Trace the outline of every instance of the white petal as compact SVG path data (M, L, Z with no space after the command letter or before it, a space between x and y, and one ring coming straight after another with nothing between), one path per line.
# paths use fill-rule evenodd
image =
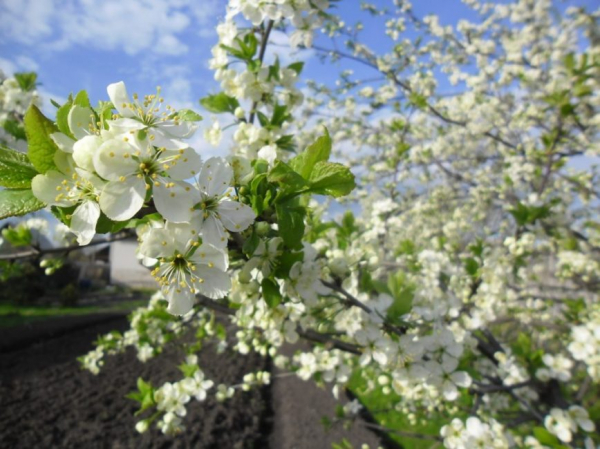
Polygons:
M214 157L207 160L203 166L199 178L199 184L202 192L203 192L210 196L221 196L230 185L233 175L233 170L223 158Z
M67 119L68 125L73 135L76 139L80 139L86 136L90 135L90 124L93 124L93 112L90 108L77 105L73 105L70 110Z
M202 165L201 159L194 149L189 147L178 151L167 150L163 152L159 160L162 163L167 163L169 167L166 171L172 179L179 180L184 180L193 177L200 172Z
M70 176L74 173L75 168L75 164L73 158L71 154L60 151L56 151L53 156L53 160L57 168L63 173Z
M100 215L100 208L97 202L90 201L85 201L76 208L72 216L70 227L71 231L77 235L77 240L80 245L86 245L91 241L95 234L96 224Z
M121 118L114 120L109 120L108 122L111 132L115 135L121 135L125 134L133 137L138 131L146 128L146 125L135 119L131 118Z
M451 380L458 386L460 387L467 388L471 386L472 380L468 373L467 373L463 371L459 371L452 373L450 376Z
M161 228L156 228L148 231L144 236L142 242L139 247L139 253L146 257L156 259L160 257L172 256L178 248L176 247L175 242L171 234L167 229Z
M182 181L175 181L173 186L167 188L165 183L163 182L158 185L153 187L153 193L154 203L159 213L165 218L170 221L178 223L185 222L189 222L192 216L194 203L199 201L199 197L198 192L189 184Z
M447 380L444 382L442 387L443 391L443 395L446 400L453 401L458 397L458 391L455 385L451 382Z
M73 146L75 141L68 136L61 132L57 132L50 135L51 138L58 147L61 150L67 153L73 153Z
M73 146L73 158L78 166L90 172L95 171L93 160L94 155L103 142L101 138L94 135L90 135L78 140Z
M138 163L131 156L135 151L133 147L119 138L115 138L104 142L97 150L94 155L93 164L98 174L104 178L111 181L116 181L122 176L130 175L138 170Z
M73 205L72 201L61 199L57 200L57 196L61 193L66 193L65 191L56 189L61 186L61 183L67 178L63 174L53 170L51 170L43 174L36 175L33 179L31 185L34 196L41 201L47 204L65 207Z
M183 253L192 240L198 241L199 232L192 226L188 223L178 223L167 221L165 225L165 229L169 232L169 234L174 241L177 248L179 248Z
M122 221L132 218L141 208L144 202L145 194L146 193L144 180L133 177L129 177L124 182L118 181L109 182L104 188L100 196L100 206L102 211L111 219L117 221Z
M148 129L148 135L154 136L152 142L154 146L164 148L168 150L176 150L188 148L188 144L181 140L170 137L167 136L158 129L154 128Z
M257 154L258 158L260 158L265 160L270 164L268 165L273 165L276 159L277 159L277 155L276 146L274 145L268 145L263 147L259 150Z
M241 232L248 228L254 221L256 216L252 208L247 205L233 201L229 201L225 200L220 202L217 207L217 210L220 216L221 221L225 227L227 229L232 232Z
M208 266L211 265L218 270L225 271L228 267L228 256L226 252L212 245L205 243L203 243L195 252L191 259L197 266L204 265Z
M129 105L131 102L126 89L124 82L122 81L116 83L110 84L107 88L107 92L110 99L113 104L119 113L124 117L130 117L135 116L134 112L129 108L125 107L124 105Z
M231 279L229 275L215 267L211 268L204 265L198 265L195 273L193 273L205 282L198 282L196 285L198 292L210 298L216 299L225 297L229 292L231 288Z
M179 139L188 138L192 137L192 136L198 128L198 125L193 122L187 121L179 121L177 125L173 120L169 120L162 122L157 126L159 130L164 133L165 137L175 138Z
M106 184L106 181L105 181L94 174L88 171L84 170L80 168L74 168L77 175L85 180L89 181L96 190L100 193L100 192Z
M215 246L219 248L223 248L227 246L227 236L224 229L223 225L220 220L216 219L211 213L207 218L205 218L202 224L202 234L203 242L208 243Z
M178 289L174 287L171 287L166 295L169 305L167 309L169 313L176 315L184 315L190 311L193 307L195 296L187 289Z

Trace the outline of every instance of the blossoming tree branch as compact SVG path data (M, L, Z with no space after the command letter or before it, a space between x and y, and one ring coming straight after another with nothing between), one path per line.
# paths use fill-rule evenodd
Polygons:
M75 235L79 245L88 245L97 234L137 232L139 260L150 269L160 288L149 304L130 315L131 329L99 337L96 349L80 359L84 367L97 375L106 357L134 346L141 361L160 356L163 348L194 330L195 340L181 364L182 377L157 387L141 379L130 397L140 403L138 432L155 425L165 433L180 433L186 425L186 403L213 395L224 401L241 391L270 382L270 372L248 373L237 385L217 385L205 377L196 354L205 342L216 341L220 351L255 352L271 357L279 369L326 386L336 397L347 387L368 407L373 395L386 398L378 429L407 444L417 439L450 447L594 448L600 441L595 431L600 419L600 235L597 178L600 62L598 24L600 12L539 0L492 3L464 0L478 20L445 27L436 16L419 17L407 0L390 1L387 8L362 3L363 11L384 22L388 53L367 46L362 23L347 25L335 13L338 3L325 0L230 0L210 64L222 90L199 101L205 110L219 117L205 133L207 141L218 144L224 127L234 127L231 154L206 159L188 144L202 118L194 110L173 110L159 93L131 94L121 81L108 86L106 99L93 106L83 90L58 107L53 122L36 107L35 79L22 74L2 82L2 120L8 137L0 151L0 218L21 215L46 207ZM335 87L315 79L298 88L304 63L265 59L273 31L287 33L291 47L309 48L341 72ZM360 407L354 401L325 423L334 426L352 420ZM326 220L332 201L344 201L351 209L338 220ZM282 346L303 339L312 343L290 357L280 354ZM404 427L385 427L391 415L403 417ZM316 29L328 35L312 45Z

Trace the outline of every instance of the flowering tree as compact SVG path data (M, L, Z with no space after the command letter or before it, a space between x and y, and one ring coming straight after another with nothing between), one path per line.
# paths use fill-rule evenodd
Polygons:
M156 387L140 379L132 398L140 402L140 433L154 423L165 433L181 432L188 402L212 394L224 401L237 391L270 382L269 372L249 373L240 385L216 385L205 377L195 355L204 340L215 339L243 354L253 350L273 358L277 367L330 386L336 396L355 372L371 390L382 390L394 412L408 417L414 428L431 419L441 424L434 434L381 428L388 432L442 442L447 447L592 447L599 443L594 422L599 420L600 345L598 193L593 158L598 155L599 95L598 13L575 7L557 9L549 0L520 0L498 4L465 0L480 20L445 28L435 16L418 18L407 1L397 0L384 9L364 3L363 9L383 21L390 51L380 55L361 41L363 25L346 26L325 0L231 0L210 63L223 91L200 100L205 110L224 116L204 134L211 143L221 139L221 122L235 127L231 156L203 159L185 141L197 130L198 113L166 107L160 93L130 97L123 82L108 85L108 100L93 108L84 90L58 108L54 123L32 105L23 118L29 146L13 181L2 173L1 217L23 214L46 206L77 235L79 244L88 244L96 234L135 228L140 241L139 256L161 286L149 305L132 313L130 331L100 337L97 349L81 358L84 367L98 374L106 357L134 345L141 361L160 355L162 347L193 328L197 339L180 367L184 378ZM303 92L297 87L303 63L264 62L272 30L289 32L291 46L310 47L343 70L335 87L311 80ZM345 197L352 208L339 221L326 220L330 200ZM311 341L313 348L288 357L278 353L284 342ZM313 45L313 31L320 27L332 40L331 45ZM225 315L238 329L230 336L213 315ZM362 65L373 74L360 80L350 68ZM337 419L346 419L356 407L346 407ZM448 95L439 86L456 85L456 92ZM310 198L316 194L328 199L319 203Z

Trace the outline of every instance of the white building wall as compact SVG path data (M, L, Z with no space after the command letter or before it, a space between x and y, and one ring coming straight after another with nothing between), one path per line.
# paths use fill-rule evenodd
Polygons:
M135 255L135 251L138 245L137 240L124 240L111 243L110 256L110 283L116 285L121 285L131 287L159 287L150 274L150 270L142 265Z

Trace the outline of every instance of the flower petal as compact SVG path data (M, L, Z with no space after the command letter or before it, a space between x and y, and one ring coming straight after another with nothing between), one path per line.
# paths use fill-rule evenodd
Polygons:
M164 182L158 184L153 187L153 193L154 203L159 213L165 218L170 221L178 223L185 222L189 222L192 216L194 203L198 201L199 197L198 192L189 184L182 181L176 181L168 184Z
M166 171L172 179L179 180L184 180L194 176L199 173L202 167L202 162L200 157L193 148L188 147L177 151L169 150L164 151L158 161L162 164L166 163L169 167Z
M216 268L217 267L210 268L204 265L198 265L195 274L198 278L203 280L203 282L197 282L196 285L197 290L202 294L213 299L223 298L228 294L231 289L231 277L226 273Z
M225 200L220 202L217 207L220 218L225 228L232 232L241 232L248 228L255 220L256 216L252 208L247 205L234 201L229 201Z
M83 137L83 138L74 143L72 148L73 152L73 158L78 166L89 172L94 172L95 168L93 162L94 155L103 142L103 141L100 137L93 135Z
M162 122L158 125L158 129L163 132L166 137L179 139L188 138L192 137L192 136L198 128L198 125L192 122L188 121L180 121L176 124L174 120L166 120L168 121Z
M210 266L211 265L218 270L225 271L228 267L228 257L227 253L216 247L206 243L204 243L198 247L191 259L198 267L202 265Z
M135 150L126 142L118 138L105 141L97 150L93 158L93 164L98 174L104 178L111 181L116 181L122 176L130 175L138 170L138 163L131 156Z
M73 174L75 169L75 164L73 158L71 154L60 151L56 151L53 156L53 160L57 168L64 174L69 176Z
M116 83L110 84L107 88L107 92L110 99L113 104L121 116L126 117L131 117L135 116L135 114L132 109L131 109L126 106L131 104L124 82L122 81Z
M109 120L108 123L111 131L116 135L121 135L125 134L130 135L135 135L137 131L141 130L146 128L146 125L139 121L135 119L131 118L122 118L114 120Z
M87 245L94 237L97 222L100 216L100 208L98 203L88 200L79 205L75 210L71 218L70 228L73 233L77 235L77 240L80 245Z
M144 202L146 190L144 180L132 176L123 181L113 181L108 183L104 188L100 196L100 206L102 211L111 219L117 221L122 221L132 218L141 208Z
M188 313L193 307L195 297L194 296L189 289L186 288L170 287L165 296L170 304L167 309L169 313L176 315L184 315Z
M219 196L223 194L230 185L233 175L233 170L223 158L214 157L207 160L202 168L199 177L199 185L202 192L210 196Z
M203 242L208 243L215 246L219 248L223 248L227 246L227 242L228 238L222 223L214 215L210 214L204 220L202 224L202 234Z
M139 253L148 258L156 259L165 256L172 256L178 248L176 247L175 242L169 230L162 228L152 228L143 237L142 242L139 247Z
M68 136L60 132L57 132L50 135L51 138L58 147L61 150L67 153L73 153L73 146L75 141Z
M68 125L73 135L77 140L89 135L90 135L90 125L93 125L93 112L90 108L77 105L73 105L70 110L67 119Z
M60 194L63 193L61 183L67 179L63 174L53 170L50 170L44 174L37 175L33 178L31 186L34 196L41 201L47 204L65 207L71 206L73 202L60 197ZM61 190L58 189L60 186Z

